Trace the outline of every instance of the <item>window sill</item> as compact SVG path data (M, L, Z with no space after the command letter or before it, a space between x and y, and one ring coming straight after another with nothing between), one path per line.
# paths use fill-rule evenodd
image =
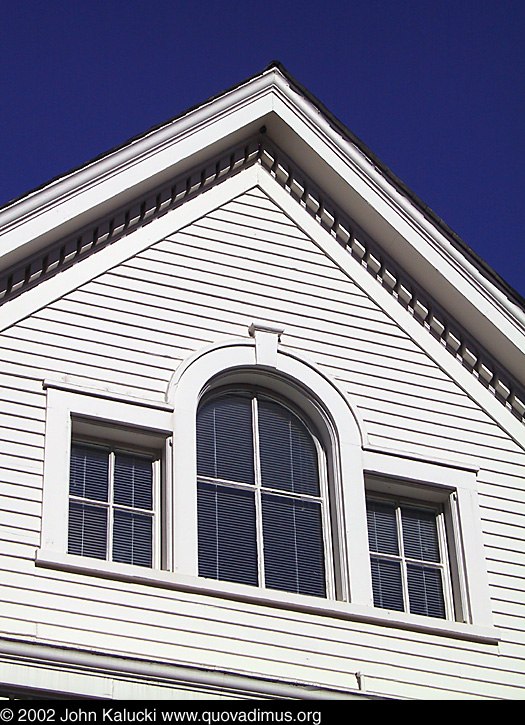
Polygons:
M37 550L35 560L36 566L71 572L82 575L93 576L182 591L246 602L262 606L307 612L317 616L324 616L362 622L369 624L424 632L429 634L493 644L497 644L500 638L495 627L481 627L469 624L435 619L387 610L273 590L261 589L239 584L177 574L165 571L105 561L51 551Z

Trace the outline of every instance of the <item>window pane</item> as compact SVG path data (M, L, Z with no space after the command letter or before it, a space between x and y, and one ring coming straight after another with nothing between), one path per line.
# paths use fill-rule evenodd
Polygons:
M367 518L369 545L372 552L398 555L399 551L397 532L396 515L395 506L385 502L367 501Z
M253 585L258 583L255 507L254 491L199 482L198 487L198 526L199 576Z
M400 562L372 557L371 562L372 583L373 591L374 605L377 607L401 611L404 609L402 584L401 569Z
M322 597L326 596L324 554L324 547L320 503L305 501L282 496L262 495L263 509L264 560L266 587L275 589Z
M113 561L127 563L148 567L152 567L152 517L141 514L117 509L114 512L113 539Z
M313 438L303 423L294 415L284 407L271 401L259 399L258 404L259 432L262 483L264 487L315 496L319 495L318 456Z
M108 482L109 450L77 444L73 444L71 450L70 473L70 494L76 496L94 500L108 502Z
M69 508L69 530L68 553L102 559L106 559L107 553L107 509L100 506L94 506L72 501Z
M114 485L114 502L118 504L136 508L151 510L153 505L152 491L152 462L150 458L138 456L132 454L116 453L115 458Z
M403 541L405 556L409 558L432 562L440 562L440 557L438 535L436 521L436 512L426 510L407 507L402 507L402 514Z
M249 397L237 395L227 395L214 399L200 408L197 417L197 465L198 475L254 484L254 467L252 417L252 403Z
M441 571L435 568L422 566L417 564L407 564L408 586L410 605L410 612L427 616L445 618L445 611Z

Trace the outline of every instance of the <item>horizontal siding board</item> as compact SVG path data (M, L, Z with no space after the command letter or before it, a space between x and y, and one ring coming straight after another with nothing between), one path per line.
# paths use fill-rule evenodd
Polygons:
M27 443L21 444L12 441L0 439L0 456L4 455L9 459L11 458L32 461L41 461L43 458L43 446L31 446ZM0 466L7 465L8 462L0 458ZM16 467L15 467L16 470L21 470Z
M135 374L122 370L115 370L115 365L111 366L109 358L106 363L93 357L83 356L81 352L70 349L67 354L68 359L64 359L64 352L51 346L46 346L46 355L41 354L41 347L36 343L26 342L26 351L11 351L13 359L21 362L26 361L27 369L42 381L52 373L56 373L74 376L78 379L94 380L99 383L106 382L126 388L140 389L147 396L149 391L164 393L166 386L166 376L160 380L152 375L146 365L142 370L135 369Z
M40 531L40 513L26 513L14 511L0 510L0 525L27 531Z
M19 496L9 496L4 493L0 493L0 516L4 513L26 515L40 518L42 513L41 508L41 502L37 500L32 500L28 498ZM0 492L2 491L2 488L0 484Z
M194 340L191 340L191 345L186 344L187 338L183 335L175 333L175 327L173 327L173 334L168 334L171 329L158 331L147 326L146 322L140 325L141 321L133 323L132 317L124 320L111 320L106 312L98 308L92 310L86 309L83 317L77 313L82 307L81 303L68 299L57 303L52 310L48 309L40 312L41 319L50 320L58 324L68 326L73 325L82 331L87 330L96 335L105 332L109 339L114 340L116 346L125 348L136 344L137 333L142 335L141 344L143 351L156 356L163 347L173 356L175 350L179 352L179 359L185 359L194 349ZM142 333L145 329L148 333L147 337Z
M201 224L207 228L221 228L234 234L242 234L244 228L246 234L252 237L258 232L265 236L269 232L288 238L295 238L298 244L301 243L313 244L304 233L298 227L293 224L282 224L282 216L279 220L269 219L267 215L259 216L253 214L248 218L244 215L232 210L225 206L206 216L205 222ZM199 225L198 221L195 226Z
M273 278L275 289L265 283L261 274L254 281L260 288L240 286L235 276L227 277L220 275L220 280L209 276L204 269L201 275L196 273L189 279L173 259L173 275L170 268L157 261L148 264L149 269L120 269L101 278L100 282L108 287L114 287L113 296L117 297L117 292L138 295L137 301L171 310L176 301L195 304L213 310L219 305L226 305L227 314L245 310L247 300L244 294L251 292L250 303L270 308L277 312L300 316L305 315L313 321L317 320L333 326L333 331L339 335L347 335L353 328L365 330L370 333L381 333L406 340L406 336L382 314L369 310L351 297L339 294L337 303L331 303L328 311L321 297L312 293L306 299L300 289L292 289L286 302L280 302L276 297L281 280ZM407 349L415 349L423 362L426 356L411 343L406 342ZM235 295L229 300L226 290L232 291ZM186 304L187 310L191 313L190 305ZM300 320L293 321L301 326ZM111 296L111 289L105 293ZM141 297L141 292L148 296Z
M459 425L429 423L421 419L417 422L404 416L399 416L383 411L380 423L383 429L398 429L402 427L413 430L415 424L417 424L418 433L422 435L456 440L476 446L482 446L494 451L491 457L496 457L502 454L506 457L510 454L516 455L525 462L525 453L513 440L503 436L488 435L484 432L480 432L478 427L470 425L469 428ZM366 421L368 416L364 415Z
M374 396L366 398L362 393L360 409L365 419L374 419L378 414L391 416L394 420L398 419L401 425L404 421L407 427L412 427L421 421L425 424L434 424L439 427L448 426L465 430L472 428L479 433L487 436L491 439L502 440L507 443L508 439L498 426L486 418L482 411L475 407L465 405L462 412L459 402L454 408L454 415L451 415L450 405L442 404L440 400L435 400L432 410L425 406L414 409L414 396L412 396L411 405L406 405L406 399L403 395L397 400L380 399Z
M453 436L437 435L437 431L429 433L422 431L418 431L418 441L417 446L422 450L437 450L446 451L451 449L451 441L455 442L454 448L456 453L465 457L470 456L482 462L487 459L493 459L498 449L489 449L482 443L478 444L460 440ZM406 431L399 427L394 430L385 429L376 421L367 423L368 434L376 439L378 443L386 444L387 440L390 448L393 442L402 446L411 445L413 440L413 431ZM518 451L506 451L505 456L510 464L519 464L523 459L523 454Z
M39 447L43 448L44 442L44 434L26 431L20 426L17 429L12 423L10 427L2 427L2 437L4 441L16 443L20 445L26 445L31 448L35 447Z
M134 636L150 642L170 642L174 632L184 633L184 641L189 644L193 641L196 646L202 646L202 637L208 637L210 648L220 652L226 643L237 653L241 647L246 652L260 647L259 657L272 660L276 652L281 651L289 662L300 662L308 652L310 662L317 658L317 667L351 672L360 659L366 658L369 665L383 668L388 656L388 665L407 671L413 667L413 657L411 653L384 652L383 657L373 661L373 651L364 651L350 641L330 642L330 655L326 655L326 643L311 636L308 640L308 650L304 650L304 641L295 635L284 632L275 633L271 644L262 632L250 627L250 639L240 638L240 629L233 623L209 624L204 636L202 625L172 614L157 614L154 625L144 624L140 609L124 618L118 607L113 606L110 612L107 606L95 601L73 600L64 622L77 629L82 618L87 618L90 631L104 631L103 624L106 619L112 620L111 630L115 638ZM38 624L54 624L58 616L62 617L64 613L54 610L55 598L51 593L46 596L41 594L37 596L30 607L16 609L20 605L6 597L1 607L3 615L17 615L29 620L37 614ZM450 675L455 666L450 661L433 658L427 661L433 675ZM498 674L489 668L476 667L476 678L480 681ZM504 681L508 684L513 678L512 673L506 672ZM423 654L420 662L426 662ZM376 657L381 653L375 650ZM188 629L192 624L195 629Z
M66 597L68 602L78 598L86 602L99 602L106 605L124 607L131 612L136 611L140 623L142 614L152 600L154 612L171 615L175 612L191 627L195 627L194 620L205 622L204 629L222 622L227 624L233 621L245 628L248 638L252 629L284 634L292 632L299 636L325 640L328 647L331 642L348 641L363 648L372 647L407 654L414 652L420 655L440 658L446 661L464 659L472 664L490 667L497 663L499 655L494 645L485 644L374 625L358 624L340 619L313 615L299 611L271 608L193 593L186 593L104 578L89 577L58 571L26 568L27 575L12 567L11 559L1 559L0 564L3 575L3 586L21 590L55 594ZM382 647L388 641L390 646Z
M360 291L342 270L337 266L314 244L307 241L298 244L297 239L281 234L275 235L269 229L250 237L249 232L240 227L233 233L229 230L225 230L218 225L209 225L204 221L181 230L174 234L144 252L146 256L152 249L173 250L174 241L180 246L191 246L198 258L208 251L221 251L235 255L243 252L245 260L258 261L266 261L275 267L275 272L278 277L281 267L289 271L295 261L297 269L310 270L320 278L335 279L341 288L345 279L350 290L356 292ZM236 259L234 266L242 262ZM373 303L369 301L371 308Z
M20 413L13 410L6 411L6 407L0 403L2 412L0 414L0 429L12 429L42 436L45 434L45 422L41 419L36 419L31 415L22 416ZM30 411L25 410L26 414ZM17 410L20 411L20 405Z
M31 343L48 346L57 356L60 350L70 350L79 356L84 353L88 365L91 359L97 360L97 366L104 367L109 365L109 361L113 361L117 370L121 368L127 372L143 375L145 369L151 371L149 377L165 376L167 370L173 370L173 359L158 354L155 358L139 349L121 348L111 345L109 340L93 342L80 334L72 323L66 327L54 332L41 330L35 326L25 329L21 325L13 336L6 336L6 340L17 340L21 342L21 346L31 354L32 348L22 343Z
M351 357L347 358L350 365L353 359L365 369L365 362L361 360L363 352L369 352L371 365L375 362L374 356L382 367L396 363L409 375L418 375L425 374L433 379L443 377L418 350L397 346L390 350L389 343L389 330L384 330L380 349L373 345L374 339L381 334L381 330L376 328L371 335L364 331L351 337L352 328L348 322L323 322L307 314L287 313L287 319L294 332L294 336L285 333L286 340L306 340L313 332L319 341L319 346L325 347L330 336L338 338L338 347L334 350L344 356L345 348ZM138 301L143 303L143 309L154 322L161 320L173 320L174 313L181 323L200 325L217 323L216 317L217 311L216 307L207 309L204 300L196 295L195 304L190 300L193 295L190 290L180 301L169 294L169 300L151 304L147 294L141 295L135 291L121 294L120 289L105 285L100 288L100 295L107 300L108 308L114 298L119 309L131 309ZM238 320L238 324L246 329L247 311L246 302L233 305L229 313L232 320ZM352 347L343 347L347 340L357 349L352 357Z
M20 471L7 468L3 464L0 470L0 482L11 490L15 490L23 492L26 488L28 490L24 495L31 496L39 495L41 499L42 487L42 478L40 474L34 471ZM37 492L33 494L31 490Z
M237 668L245 657L255 658L258 667L265 667L265 663L272 663L277 674L281 666L304 667L328 677L337 673L353 674L361 659L352 656L353 645L332 642L330 654L314 640L310 640L309 651L297 650L289 640L298 641L293 637L277 638L269 644L267 640L254 641L253 634L250 641L239 641L239 629L231 625L218 631L184 631L184 638L177 637L175 641L182 642L188 649L184 658L192 657L191 651L200 650L203 660L232 655L235 651ZM367 653L367 671L371 676L410 677L410 681L420 685L445 686L444 680L461 675L462 685L465 692L476 693L481 686L491 687L491 681L484 677L500 677L505 687L520 686L522 675L509 672L485 671L479 667L469 673L450 662L434 660L428 663L429 669L414 669L414 659L410 654L397 656L390 651L388 662L371 660L372 653ZM176 617L169 617L165 625L156 621L155 625L127 621L117 614L112 621L111 633L99 647L114 651L124 650L131 654L138 650L129 649L129 641L142 642L141 651L147 655L153 645L166 646L173 644L173 632L180 632ZM77 632L88 630L95 635L95 640L105 633L103 624L108 615L104 610L97 617L93 601L87 608L84 602L79 602L80 608L74 612L60 613L61 625ZM22 606L5 602L1 605L2 613L6 616L18 615L26 621L30 621L33 613L38 613L37 623L40 631L47 631L57 625L57 616L44 620L47 608L41 596L37 603L39 608ZM181 655L175 648L170 651L170 659ZM84 618L86 626L81 626Z

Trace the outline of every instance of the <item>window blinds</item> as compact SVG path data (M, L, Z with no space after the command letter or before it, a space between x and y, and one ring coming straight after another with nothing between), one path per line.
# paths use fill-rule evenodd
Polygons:
M390 609L441 618L445 617L443 582L443 563L439 542L436 511L385 501L368 500L367 505L368 536L371 555L372 586L375 606Z
M153 475L151 458L112 450L108 448L73 443L71 453L68 551L74 554L150 567L153 559Z
M197 418L197 447L199 575L315 596L326 596L322 504L320 494L318 453L312 436L300 419L285 407L260 395L247 395L232 393L217 396L200 408Z

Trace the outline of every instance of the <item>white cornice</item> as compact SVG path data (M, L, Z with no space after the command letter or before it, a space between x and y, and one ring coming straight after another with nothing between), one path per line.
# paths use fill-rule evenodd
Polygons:
M472 281L490 297L491 302L496 302L507 309L511 317L519 321L521 331L525 332L525 312L515 305L486 278L475 267L461 252L457 250L440 230L426 218L407 196L398 191L357 146L345 138L330 123L309 100L294 90L282 74L275 72L274 82L284 98L293 105L294 110L308 119L310 129L316 132L323 143L331 146L345 165L351 163L360 170L362 178L372 187L381 192L384 199L401 211L416 225L420 231L424 231L427 239L434 243L448 262L454 261L462 271L470 276Z
M373 163L359 147L350 140L275 67L251 80L145 135L36 191L0 212L0 270L41 253L44 248L110 218L117 208L128 208L139 199L145 200L149 215L152 202L147 196L193 169L205 168L212 158L239 143L266 124L269 137L287 151L288 157L300 159L298 166L313 179L326 197L332 200L376 242L379 247L448 313L448 320L466 330L523 385L525 381L523 354L525 347L525 313L476 268L452 243ZM34 273L31 267L24 275L31 281ZM26 285L23 277L17 284Z

